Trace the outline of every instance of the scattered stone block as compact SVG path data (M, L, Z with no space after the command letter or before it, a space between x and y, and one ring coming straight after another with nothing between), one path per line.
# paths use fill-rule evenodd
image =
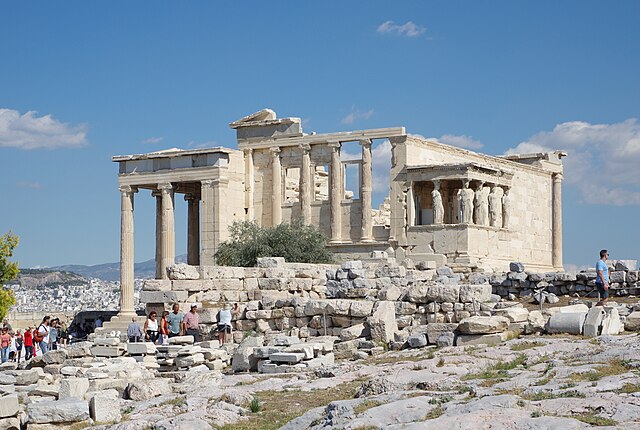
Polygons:
M386 301L381 301L377 303L377 307L373 314L366 320L370 328L372 341L376 341L386 343L390 342L394 340L394 334L398 329L396 319L394 302Z
M430 344L436 344L437 339L443 334L447 333L452 332L457 329L458 325L457 323L430 323L425 326L425 331L428 340Z
M408 337L407 342L411 348L419 348L424 347L428 344L426 335L423 333L418 333Z
M491 346L500 344L508 339L508 332L503 332L501 333L488 334L468 335L458 335L456 338L456 346L463 346L478 345L485 344Z
M143 380L131 382L127 385L125 393L127 399L138 401L142 401L163 395L169 394L172 392L169 379L163 378L154 378L150 380Z
M451 332L446 332L437 337L435 344L439 347L445 347L454 346L455 342L455 337L456 339L455 333Z
M60 383L60 388L58 394L58 398L62 400L68 398L83 398L89 389L89 379L87 378L70 377L62 379Z
M106 392L96 393L91 399L89 403L89 408L91 419L98 423L107 423L118 422L122 419L122 415L120 411L120 400L117 395L119 394L114 390L107 390Z
M520 262L511 262L509 268L510 272L522 273L525 269L524 264Z
M193 266L183 263L179 263L171 266L167 268L168 277L172 280L196 280L200 278L200 275L197 266Z
M134 342L130 343L127 343L126 346L127 353L130 355L153 354L157 354L157 349L155 344L151 342Z
M305 358L305 353L297 352L279 352L270 355L268 359L272 362L281 363L287 363L292 364L297 363L301 361Z
M627 316L624 323L624 327L626 331L639 331L640 329L640 311L635 311L633 312Z
M526 308L517 306L513 307L504 309L500 309L496 311L496 315L505 317L511 322L525 322L528 320L529 312Z
M284 267L285 263L284 257L262 257L257 259L257 267L262 268L279 268Z
M80 398L66 398L66 399L54 401L52 400L44 400L28 404L27 406L28 422L37 424L46 423L67 423L87 420L90 417L88 403Z
M509 321L507 318L500 316L472 316L474 317L467 318L461 321L458 326L458 331L463 334L490 334L502 332L508 330Z
M582 334L585 320L588 312L557 312L548 319L546 330L549 333L565 333L578 335Z
M492 286L489 284L482 284L480 285L461 285L459 288L459 301L462 303L471 303L475 301L481 303L489 302L491 300L492 290Z
M193 344L194 342L194 338L191 334L186 336L177 336L169 338L168 341L169 345L184 345Z
M19 411L19 406L18 395L13 394L11 395L4 396L0 398L0 418L4 418L16 416Z

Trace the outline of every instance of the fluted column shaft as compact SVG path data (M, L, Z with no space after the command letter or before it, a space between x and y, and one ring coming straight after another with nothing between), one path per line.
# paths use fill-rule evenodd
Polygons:
M299 188L302 219L304 224L307 225L311 224L311 183L310 170L311 166L310 159L310 145L306 144L301 144L300 146L302 153L302 162L300 170L300 177Z
M134 300L134 198L134 193L137 192L137 188L129 186L123 186L119 188L121 195L121 241L120 264L120 315L123 316L135 315Z
M161 265L162 273L161 279L167 279L167 268L175 263L175 232L174 209L174 194L173 187L171 183L158 184L158 188L161 192L162 196L162 254L161 258L162 266Z
M562 254L563 250L562 235L562 183L563 177L562 173L557 173L553 175L552 208L552 263L554 268L562 270L563 268L563 261Z
M187 263L190 265L199 265L200 257L200 208L199 199L192 194L186 194L184 198L188 203L187 235Z
M215 237L214 214L214 187L217 181L211 180L201 180L202 217L201 215L201 247L200 266L209 266L215 264Z
M279 225L282 221L282 175L280 155L280 148L275 147L270 149L272 157L272 225L275 226Z
M246 219L250 221L254 220L254 194L253 196L254 181L253 149L248 148L244 150L245 172L245 205L247 209Z
M341 235L342 217L341 202L343 197L342 184L342 164L340 158L340 152L341 144L337 142L329 144L331 151L329 198L330 199L331 233L330 243L341 243L342 241Z
M371 147L372 143L369 139L360 141L362 148L361 174L360 195L362 219L361 224L361 242L373 242L372 219L372 156Z
M155 254L155 279L162 279L162 275L163 271L162 266L162 193L158 190L154 190L151 195L156 199L155 238L155 247L156 245Z

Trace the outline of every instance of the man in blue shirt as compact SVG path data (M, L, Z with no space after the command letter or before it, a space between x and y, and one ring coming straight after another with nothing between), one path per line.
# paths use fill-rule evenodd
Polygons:
M600 251L600 260L597 261L596 266L596 279L595 283L599 293L600 300L595 306L604 306L607 304L609 296L609 271L606 262L608 258L608 251L604 249Z

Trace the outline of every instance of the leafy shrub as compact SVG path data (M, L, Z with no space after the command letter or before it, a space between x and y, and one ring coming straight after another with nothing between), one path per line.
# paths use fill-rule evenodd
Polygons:
M261 257L284 257L287 262L316 263L333 263L333 256L326 248L326 237L316 227L305 225L299 220L290 224L284 223L274 227L260 227L253 222L248 221L240 222L234 222L229 228L230 240L221 243L215 255L217 264L229 266L246 267L254 267L257 263L257 259Z

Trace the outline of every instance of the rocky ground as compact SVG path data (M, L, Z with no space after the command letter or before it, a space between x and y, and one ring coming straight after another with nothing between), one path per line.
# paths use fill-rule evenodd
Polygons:
M100 429L136 430L161 429L318 429L578 429L596 426L612 429L640 429L640 338L633 334L590 339L566 335L529 336L511 340L494 347L477 346L434 348L386 352L361 360L337 361L335 365L292 375L235 374L222 372L187 372L175 378L175 382L153 391L154 380L138 384L128 396L138 400L120 400L121 422L94 426ZM45 428L29 424L28 429ZM47 429L66 427L48 425Z

